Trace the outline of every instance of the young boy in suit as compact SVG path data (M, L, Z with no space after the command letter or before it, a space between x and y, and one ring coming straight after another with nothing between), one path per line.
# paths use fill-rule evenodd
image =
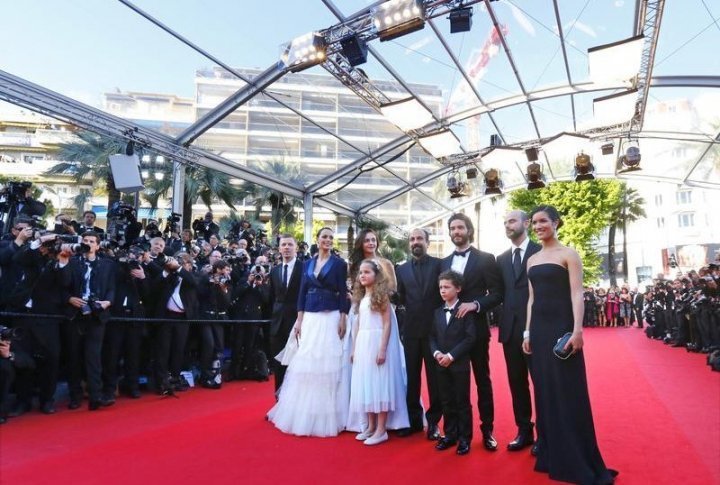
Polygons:
M440 274L438 278L439 292L445 304L436 310L429 338L432 354L438 365L438 378L443 409L444 427L445 436L435 445L437 450L445 450L457 444L456 454L465 456L470 450L470 443L472 439L472 412L470 400L470 360L469 353L476 339L476 329L473 320L467 316L461 318L457 316L457 308L460 302L458 296L463 286L463 276L454 271L448 270Z

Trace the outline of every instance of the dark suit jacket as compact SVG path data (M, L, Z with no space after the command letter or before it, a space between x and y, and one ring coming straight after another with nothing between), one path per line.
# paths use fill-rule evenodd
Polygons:
M480 305L480 311L481 315L497 306L502 302L503 294L502 278L495 258L492 254L478 250L477 248L471 247L467 256L468 260L463 274L465 283L459 296L461 302L470 302L477 301ZM475 320L480 324L477 337L489 337L489 328L484 317L480 319L477 313L473 313ZM451 269L453 253L442 260L442 271Z
M283 284L282 278L283 266L282 264L275 266L271 272L270 277L270 295L272 308L270 334L272 336L289 336L289 333L297 318L297 302L304 265L302 261L296 259L292 272L288 276L289 280L287 289Z
M515 278L512 261L514 257L510 248L497 257L497 262L500 268L503 280L504 288L503 308L499 328L499 342L508 344L513 334L513 330L516 325L523 329L525 328L527 315L527 306L529 295L527 272L527 259L540 250L542 246L530 240L522 261L522 270L519 276Z
M186 319L191 320L198 319L199 311L199 305L197 291L197 280L195 275L182 268L175 273L168 273L167 275L162 272L158 275L154 283L158 296L156 302L156 309L155 316L162 318L166 311L167 305L177 285L177 278L181 276L182 280L180 291L180 295L185 311Z
M417 279L413 270L414 259L409 260L396 268L397 288L399 303L405 307L404 323L401 329L403 339L418 339L427 337L433 324L433 313L442 303L438 288L438 276L441 270L441 259L430 256L425 256L421 264L414 270L422 273L423 286L421 286Z
M43 314L55 314L62 313L69 298L69 294L63 289L69 285L70 273L68 265L61 269L55 259L40 255L40 251L31 249L29 245L25 245L17 250L13 259L22 269L23 279L7 289L7 301L13 311L25 310L25 304L32 298L32 313Z
M467 314L464 318L458 318L454 312L449 323L447 322L443 305L434 311L433 316L433 325L429 334L430 349L433 354L437 351L444 353L450 353L454 359L452 364L447 369L457 371L469 371L468 365L470 360L469 353L475 343L477 331L473 318L469 318Z
M317 260L317 256L305 262L298 296L297 311L316 312L334 310L338 310L342 313L348 313L350 305L347 295L347 266L344 260L336 256L332 256L325 264L317 277L313 274Z
M107 301L114 302L116 281L115 277L116 267L116 263L110 259L104 258L98 256L91 280L91 290L95 299L101 301ZM74 297L83 298L83 293L84 277L86 269L83 257L76 257L71 259L67 266L70 272L68 291L68 297ZM66 313L71 319L78 315L79 310L68 303ZM109 309L95 314L101 322L105 323L110 317Z

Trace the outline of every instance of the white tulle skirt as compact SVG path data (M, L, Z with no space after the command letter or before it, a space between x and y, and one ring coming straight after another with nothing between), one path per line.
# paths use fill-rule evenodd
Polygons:
M303 320L301 338L296 351L292 350L294 337L292 334L284 353L292 356L279 395L277 404L268 412L268 418L277 428L286 433L303 436L315 436L320 437L337 436L345 427L350 397L345 397L341 389L341 374L343 367L343 342L338 335L340 316L338 311L331 312L305 313Z

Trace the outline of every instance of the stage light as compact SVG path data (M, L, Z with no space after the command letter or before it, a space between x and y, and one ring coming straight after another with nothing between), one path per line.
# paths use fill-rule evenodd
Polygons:
M499 172L495 169L490 169L485 172L484 181L485 188L484 193L486 195L498 195L502 194L502 181L499 176Z
M450 33L466 32L471 30L472 24L472 19L473 11L472 7L462 7L452 10L449 15L450 25Z
M640 164L641 158L641 153L636 141L629 141L624 147L626 152L618 158L618 173L624 173L641 170Z
M494 147L501 146L503 145L502 141L499 135L498 134L494 134L490 136L490 147Z
M528 190L543 188L546 186L543 180L542 168L541 165L535 162L531 162L533 163L528 164L526 171L526 175L528 182Z
M439 159L460 152L460 143L451 130L445 130L437 133L419 138L418 140L422 147L435 158Z
M142 162L146 163L150 163L151 161L151 156L146 154L142 156Z
M611 126L628 122L635 116L638 97L637 92L637 88L629 91L593 99L593 117L595 126Z
M538 149L534 147L530 147L525 150L525 154L528 162L536 162L538 159Z
M417 129L422 127L433 121L432 113L425 108L416 98L411 97L389 103L380 106L380 112L393 124L405 132Z
M452 171L448 177L446 184L447 188L451 195L450 196L452 199L461 197L466 196L465 190L467 185L460 179L460 174L456 171Z
M606 143L601 146L601 151L602 155L609 155L613 154L614 150L614 146L613 143Z
M163 164L165 162L165 158L163 156L159 155L157 155L155 160L157 164Z
M588 49L588 57L590 77L594 83L599 83L618 81L627 81L637 76L640 70L642 56L645 40L643 34L620 41L594 47Z
M477 178L478 172L477 168L471 167L466 170L466 177L468 180Z
M144 168L141 172L141 175L143 179L147 179L148 178L150 174L149 175L149 170L145 169Z
M425 14L422 0L390 0L381 4L373 9L371 14L373 23L376 29L380 41L388 41L396 38L424 28L425 23L424 16Z
M327 46L324 37L319 32L311 32L293 40L286 46L281 58L284 64L288 67L291 72L298 72L315 65L320 64L326 59L326 52Z
M590 180L595 180L594 171L594 166L591 162L590 156L586 154L581 152L576 156L575 161L575 182Z
M161 181L164 179L165 174L162 172L155 172L155 174L154 175L156 180Z
M363 64L367 62L368 47L366 41L358 36L357 34L351 34L340 39L340 44L343 54L347 59L351 66L355 66Z
M134 154L135 150L135 144L133 140L130 140L127 144L126 146L125 153L127 156L131 156Z

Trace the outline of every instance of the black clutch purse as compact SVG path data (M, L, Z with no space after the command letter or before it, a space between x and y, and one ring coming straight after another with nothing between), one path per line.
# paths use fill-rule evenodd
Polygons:
M572 348L564 349L572 335L570 331L561 336L557 341L553 348L553 352L556 357L562 360L568 359L572 354Z

